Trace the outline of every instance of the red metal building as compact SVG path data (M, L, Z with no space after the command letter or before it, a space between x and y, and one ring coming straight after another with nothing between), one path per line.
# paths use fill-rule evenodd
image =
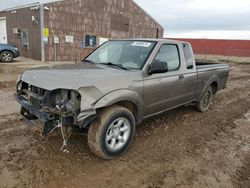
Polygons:
M194 53L197 54L220 55L227 56L249 57L250 57L250 40L232 40L212 39L194 39L178 38L174 38L177 40L185 41L190 43L192 45Z

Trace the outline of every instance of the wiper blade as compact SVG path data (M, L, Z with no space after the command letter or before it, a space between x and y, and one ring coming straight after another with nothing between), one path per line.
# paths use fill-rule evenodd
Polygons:
M117 67L124 70L128 70L128 68L124 67L123 66L119 64L115 64L111 62L107 62L109 63L100 63L98 64L106 65L110 66Z
M91 60L86 59L81 62L84 62L90 63L93 64L97 64L95 62Z

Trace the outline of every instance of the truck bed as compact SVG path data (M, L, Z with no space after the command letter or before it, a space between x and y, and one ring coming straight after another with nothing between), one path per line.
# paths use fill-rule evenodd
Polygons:
M196 61L196 65L197 69L198 72L205 71L209 71L221 69L228 69L228 65L227 64L219 63L212 62L200 61Z
M196 64L198 78L198 92L202 92L199 88L203 88L205 87L204 83L200 82L199 81L200 80L205 80L209 78L213 78L218 80L218 90L223 89L226 87L226 83L228 78L228 70L229 68L227 64L218 63L208 62L202 61L204 62L197 61Z

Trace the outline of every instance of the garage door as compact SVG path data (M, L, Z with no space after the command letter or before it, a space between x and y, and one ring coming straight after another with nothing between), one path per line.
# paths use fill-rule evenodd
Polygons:
M0 18L0 43L5 44L7 44L7 34L6 23L6 19L4 18Z

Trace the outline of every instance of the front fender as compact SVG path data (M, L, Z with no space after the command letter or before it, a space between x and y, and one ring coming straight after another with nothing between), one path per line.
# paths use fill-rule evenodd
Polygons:
M93 104L99 99L103 97L104 93L103 93L97 88L93 86L89 86L91 87L83 87L78 89L77 91L80 93L81 97L81 111L85 111L93 108Z
M141 96L137 93L131 90L125 89L120 89L111 92L105 95L94 103L93 108L96 109L105 107L110 106L117 103L122 102L130 102L137 106L138 113L138 118L141 119L143 115L143 103L142 96Z

